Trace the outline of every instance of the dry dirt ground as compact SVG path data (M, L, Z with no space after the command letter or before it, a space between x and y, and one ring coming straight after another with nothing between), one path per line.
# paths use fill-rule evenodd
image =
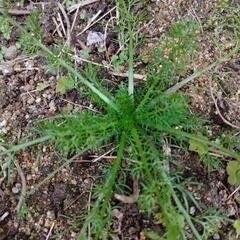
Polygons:
M39 144L26 150L18 152L15 156L24 174L26 181L27 192L33 191L26 203L26 216L19 221L16 217L16 209L22 189L22 180L13 163L7 168L0 164L1 171L0 179L6 172L6 177L0 181L0 240L7 239L64 239L68 240L76 239L79 229L77 225L91 198L89 191L94 183L94 176L102 172L102 166L98 162L92 163L93 159L108 151L112 146L105 146L96 153L87 152L76 160L70 165L65 167L36 190L37 185L59 166L62 156L50 145ZM63 110L70 109L73 113L88 108L94 110L92 104L81 97L78 90L71 90L64 94L56 93L56 86L58 74L48 71L45 64L39 56L27 56L19 49L13 49L11 53L0 62L0 136L12 144L17 143L21 138L30 134L34 121L56 115ZM193 0L183 1L179 0L157 1L152 0L144 9L151 18L142 23L139 33L147 37L143 48L138 50L137 54L148 54L157 43L163 33L171 24L188 16L200 22L202 27L210 19L219 1ZM229 196L236 189L227 183L225 168L212 171L210 175L195 153L189 153L181 152L179 156L179 164L186 167L184 171L184 177L196 177L201 184L188 187L198 201L208 207L215 207L230 218L235 219L239 218L239 193ZM90 31L105 32L107 22L111 30L111 24L108 20L116 15L116 10L112 1L99 0L80 8L79 14L67 12L71 24L75 21L71 34L71 46L79 51L87 47L87 37ZM41 13L40 21L46 46L59 42L66 43L66 38L59 20L60 15L66 30L66 22L58 5L58 1L24 1L24 7L19 6L16 2L12 1L11 8L15 10L10 14L20 22L24 22L25 17L34 9L38 9ZM225 79L225 90L213 84L212 88L216 96L220 96L217 103L225 118L234 125L240 125L240 88L239 61L233 61L222 64L217 71L221 73L232 71ZM208 74L204 74L193 82L182 89L191 99L191 111L197 114L202 114L208 117L212 122L211 129L213 136L224 129L232 134L237 132L231 132L232 128L221 119L217 113L210 91ZM141 214L136 204L123 204L117 215L118 239L143 239L142 232L146 229L161 232L161 225ZM201 37L196 68L212 62L215 58L215 50L208 33L203 30ZM94 49L90 49L90 60L96 63L109 62L109 58L120 47L115 43L116 35L109 30L107 34L107 52L99 53ZM18 30L14 28L8 41L0 34L0 46L10 47L15 45L17 38ZM114 87L122 79L105 69L103 73L107 84ZM226 239L230 226L222 226L222 233L213 235L213 239ZM100 10L96 23L85 30L87 23L82 18L92 19ZM100 161L110 164L114 161L115 156L109 155ZM145 75L145 68L139 68L139 74ZM234 6L239 7L238 1L231 1ZM139 11L142 7L140 3L134 11ZM17 14L24 9L27 13ZM192 215L197 210L192 207ZM80 61L80 65L85 63Z

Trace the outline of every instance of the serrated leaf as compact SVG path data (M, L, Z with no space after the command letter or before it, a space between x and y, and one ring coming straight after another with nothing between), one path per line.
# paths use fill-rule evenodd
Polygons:
M89 54L89 50L85 49L83 49L82 51L81 49L80 56L80 57L85 59L89 59L90 55Z
M201 156L207 153L208 151L208 145L201 143L195 140L190 139L189 142L189 150L192 151L196 152Z
M236 219L233 225L235 229L237 235L237 239L240 235L240 219L237 220Z
M37 91L41 91L45 89L46 87L47 86L43 83L38 83L36 89Z
M228 180L229 184L234 185L240 185L240 162L238 161L230 161L228 164L226 169L228 174Z
M58 93L65 94L68 90L72 90L74 87L75 83L73 79L66 77L60 77L57 82L56 91Z

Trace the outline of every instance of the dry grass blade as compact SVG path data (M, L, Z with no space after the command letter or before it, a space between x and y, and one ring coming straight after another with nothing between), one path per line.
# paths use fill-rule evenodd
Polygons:
M209 86L211 97L213 101L217 112L220 117L224 123L234 128L239 129L240 129L240 126L238 126L234 124L233 124L226 119L222 114L218 106L217 101L214 96L213 92L212 81L210 77L209 79Z
M17 213L19 213L24 202L26 194L26 187L27 189L26 179L22 169L20 165L19 164L18 160L15 160L15 165L18 173L21 179L21 183L22 187L21 193L16 209Z
M29 15L31 12L30 10L26 10L14 9L9 9L7 10L8 14L15 16ZM6 10L4 8L0 7L0 12L1 14L5 12Z
M84 1L79 2L81 3L75 4L71 6L67 9L70 13L78 9L79 8L92 4L100 0L82 0Z
M70 46L71 42L71 27L69 19L67 14L66 13L65 9L64 8L61 3L58 3L58 6L62 13L66 22L67 27L66 38L67 38L66 42L67 46Z

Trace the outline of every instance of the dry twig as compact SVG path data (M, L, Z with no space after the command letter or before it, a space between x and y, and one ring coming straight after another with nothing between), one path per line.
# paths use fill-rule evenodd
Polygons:
M94 21L96 18L95 18L98 13L93 17L90 21L90 26L89 24L85 27L83 31L82 31L76 36L79 36L80 35L91 27L101 20L110 13L117 8L115 7L117 6L114 7L107 12L105 14L95 21ZM93 18L95 19L93 21L95 22L92 22L92 20Z
M74 11L79 8L92 4L100 0L85 0L81 1L79 2L81 3L75 4L71 6L67 9L70 13Z
M14 9L9 9L7 10L8 14L18 16L24 15L28 15L32 12L30 10L26 10ZM0 13L3 14L6 10L4 8L0 7Z
M220 117L224 123L234 128L239 129L240 129L240 126L238 126L234 124L233 124L226 119L222 114L220 111L220 110L218 106L217 101L214 96L213 92L212 81L210 77L209 79L209 86L211 97L213 101L217 112Z
M21 179L21 183L22 187L21 193L16 209L17 213L19 213L19 211L20 211L25 199L27 186L26 181L26 179L22 169L20 165L19 164L18 160L16 158L15 163L15 165L18 173Z
M71 42L71 27L69 19L67 14L66 13L65 9L64 8L61 3L58 3L58 6L62 13L66 22L67 28L66 36L67 38L66 42L67 46L70 46Z

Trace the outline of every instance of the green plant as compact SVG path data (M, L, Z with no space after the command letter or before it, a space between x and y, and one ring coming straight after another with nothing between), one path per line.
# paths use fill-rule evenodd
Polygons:
M56 90L56 92L63 94L67 92L68 90L72 90L73 89L75 85L75 81L72 79L68 77L64 76L60 77L57 81Z
M0 63L2 61L7 50L7 47L3 46L2 45L0 52Z
M240 183L240 162L238 161L230 161L229 163L228 161L227 170L226 168L228 175L228 182L233 185L239 185Z
M21 47L23 51L29 54L33 54L37 53L40 48L38 45L33 42L32 43L32 38L37 39L35 40L41 42L43 33L42 35L41 28L39 22L39 15L41 14L36 11L33 11L26 19L26 24L25 28L27 32L27 35L26 32L21 31L20 34L18 41L18 43Z
M44 137L19 145L14 146L4 153L6 154L40 142L50 141L56 145L62 152L72 156L80 154L87 149L94 151L106 143L113 142L117 147L117 157L112 167L107 169L98 188L93 193L94 202L81 225L81 231L78 239L87 239L87 229L90 225L91 234L94 239L100 239L110 224L112 203L111 199L113 190L125 193L124 189L120 187L126 183L116 183L125 178L120 164L123 159L128 159L128 170L132 177L140 182L141 193L137 200L140 210L154 216L165 227L165 234L161 238L169 240L178 239L182 236L188 236L184 227L188 224L196 240L205 239L214 232L205 222L212 223L210 217L204 217L204 220L191 217L188 207L188 201L195 201L188 193L182 191L177 180L169 169L171 163L169 158L160 151L164 137L176 143L191 140L195 145L210 146L236 159L240 158L238 154L204 137L195 135L197 128L195 118L191 116L188 110L188 102L186 97L171 90L166 92L167 88L179 74L183 74L186 70L186 66L190 61L193 51L195 31L195 25L190 22L175 24L170 30L169 36L165 38L167 42L156 51L160 59L157 64L153 62L148 73L148 80L142 90L134 90L133 71L133 58L134 48L132 18L127 29L129 36L129 50L128 54L129 70L128 84L121 84L114 95L94 80L94 75L91 68L82 73L78 72L64 59L59 58L39 41L35 39L35 34L31 39L35 45L45 51L46 55L51 58L60 66L65 68L71 76L75 78L89 89L89 94L95 96L91 99L101 108L102 113L82 112L72 115L63 115L48 121L41 122L39 131ZM126 14L130 15L131 7L127 6L124 1L119 1ZM202 233L197 230L194 223L200 223L203 228ZM61 166L68 164L75 158L73 156ZM26 30L18 26L26 35ZM60 170L60 166L51 176ZM194 150L199 152L198 148L194 147ZM157 55L153 60L157 62ZM193 78L198 75L194 74Z
M240 235L240 220L238 219L237 221L236 219L233 225L235 229L237 237L237 239Z
M0 15L0 31L3 35L4 39L9 40L10 38L11 33L12 29L12 26L10 22L11 18L8 13L7 10L5 12L4 10L1 17Z

